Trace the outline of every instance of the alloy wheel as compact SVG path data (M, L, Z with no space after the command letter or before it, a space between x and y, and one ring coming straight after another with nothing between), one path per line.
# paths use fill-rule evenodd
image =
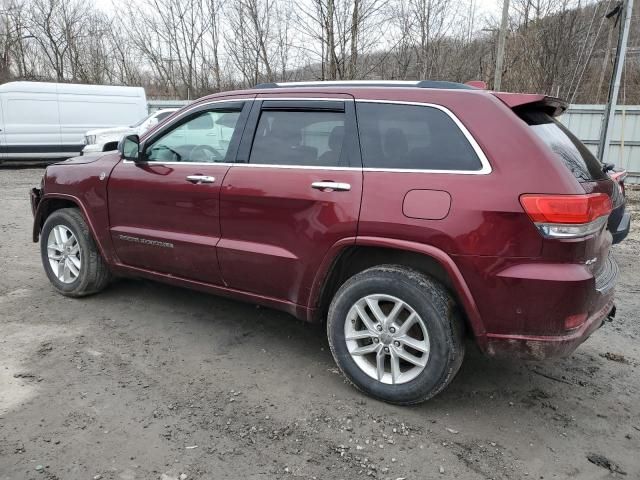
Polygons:
M344 327L345 341L351 358L365 374L384 384L402 384L415 379L425 368L429 358L430 342L427 328L422 318L410 305L399 298L383 294L372 294L358 300L349 310Z
M74 282L80 274L82 263L80 246L76 237L72 231L67 227L63 225L56 225L51 230L48 236L47 247L47 252L49 263L53 273L61 283L69 284Z

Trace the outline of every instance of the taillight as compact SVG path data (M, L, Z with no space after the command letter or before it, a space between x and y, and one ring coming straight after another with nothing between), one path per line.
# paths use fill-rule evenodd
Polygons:
M608 216L613 208L609 196L603 193L594 193L581 195L549 195L525 194L520 197L520 202L523 208L542 234L549 238L576 238L586 236L598 232L606 224Z

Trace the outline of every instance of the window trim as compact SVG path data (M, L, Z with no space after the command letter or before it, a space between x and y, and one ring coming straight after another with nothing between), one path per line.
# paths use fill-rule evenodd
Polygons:
M163 124L160 129L152 131L149 135L142 138L140 143L142 150L146 150L147 145L161 137L169 131L179 127L183 124L189 121L191 117L201 112L206 112L226 109L225 104L239 105L241 109L237 110L240 114L236 126L239 130L234 132L228 152L233 148L232 158L235 160L244 129L247 123L247 118L253 104L254 97L239 97L235 98L230 98L218 99L199 104L191 105L179 114L171 123ZM235 164L234 161L228 162L213 162L151 161L145 160L136 162L122 159L122 164L141 164L157 166L170 165L213 166L231 166Z
M236 152L236 156L232 162L165 162L161 163L151 162L155 165L190 165L213 166L211 165L256 168L273 168L319 170L355 170L369 172L415 173L426 173L464 175L486 175L494 171L486 155L473 136L455 114L445 107L440 105L427 102L392 100L360 99L341 97L286 96L289 94L265 94L259 96L235 97L212 100L186 108L170 125L163 125L163 129L153 133L148 138L143 138L142 143L146 144L150 140L180 119L196 110L211 109L211 106L223 103L245 102L239 122L244 121L242 138ZM345 114L352 109L356 117L356 103L375 103L420 106L434 108L444 112L453 120L468 141L479 158L482 165L481 170L455 170L380 168L357 166L340 167L257 164L248 164L248 158L260 113L262 102L268 100L285 100L297 101L301 100L326 101L345 101ZM358 159L362 162L360 154L359 129L355 129L358 140ZM129 160L122 160L123 163L137 163ZM243 160L243 150L247 155ZM247 146L247 137L249 137L248 150Z
M378 100L363 99L356 100L356 104L361 103L371 103L382 104L403 105L418 106L437 109L445 113L456 125L470 144L472 148L478 157L481 163L481 169L477 170L457 170L435 169L410 169L382 167L364 167L362 171L371 172L396 172L419 173L453 174L462 175L486 175L492 173L492 168L488 159L478 143L457 116L447 108L443 106L431 103L389 100Z
M345 108L344 101L324 100L320 102L311 100L301 100L297 101L291 100L279 100L265 99L262 103L262 111L315 111L322 112L345 113Z

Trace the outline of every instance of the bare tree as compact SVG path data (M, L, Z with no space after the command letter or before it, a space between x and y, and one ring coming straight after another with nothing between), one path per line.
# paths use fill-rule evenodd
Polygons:
M53 71L54 77L57 81L64 81L68 79L76 80L71 61L71 51L75 43L88 34L84 29L83 20L89 12L88 4L73 0L34 0L29 3L29 13L25 18L25 29L38 45L48 68ZM70 76L66 75L71 69Z
M276 77L273 66L277 58L275 51L278 41L272 26L273 20L278 18L274 0L234 0L230 5L227 11L227 20L230 26L230 34L227 38L227 48L236 67L241 73L246 84L254 84L263 81L270 82L275 81Z
M115 0L119 14L103 13L82 0L0 0L0 81L19 79L66 81L145 86L149 95L193 98L206 93L274 81L313 79L325 80L375 78L468 80L479 79L492 83L497 35L491 31L498 19L474 17L476 0L139 0L135 2ZM596 101L606 93L606 83L616 31L613 22L603 19L616 0L513 0L503 75L506 90L559 94L580 101ZM640 88L635 83L640 76L640 62L631 57L626 66L627 87L623 89L628 101L640 102ZM640 19L633 17L631 45L640 42Z

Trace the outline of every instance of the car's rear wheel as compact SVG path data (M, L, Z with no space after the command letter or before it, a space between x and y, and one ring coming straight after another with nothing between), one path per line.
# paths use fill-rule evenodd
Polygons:
M333 355L340 369L355 386L371 396L395 404L415 404L431 398L447 386L458 371L464 355L462 324L456 313L454 301L443 286L432 278L402 266L384 265L366 270L352 277L338 290L330 306L327 327L329 341Z
M53 286L63 295L75 297L88 295L102 290L108 285L110 278L110 272L93 239L84 218L78 210L73 208L65 208L53 212L46 220L41 231L40 242L42 262L46 273Z

